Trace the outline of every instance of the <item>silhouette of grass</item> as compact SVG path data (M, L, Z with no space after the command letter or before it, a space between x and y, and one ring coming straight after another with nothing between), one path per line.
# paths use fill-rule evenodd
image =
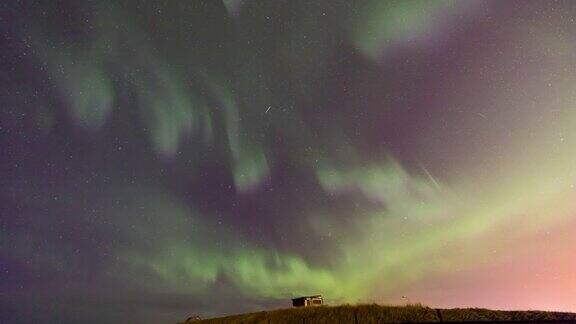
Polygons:
M373 304L362 304L359 305L323 306L292 308L258 312L197 321L183 322L182 323L214 324L218 323L227 324L333 324L345 323L360 324L395 323L474 322L521 322L521 321L538 323L556 321L565 321L563 323L576 322L576 314L572 313L533 311L499 311L475 308L461 309L436 309L416 304L401 306L389 306Z
M556 321L567 321L576 322L576 314L571 313L536 311L499 311L477 308L473 308L457 309L449 309L441 310L443 318L445 322L472 321L531 321L535 322Z
M383 306L374 304L372 305L360 305L324 306L293 308L229 316L220 318L208 319L192 323L201 323L205 324L212 323L241 324L265 324L270 323L287 324L296 323L300 324L305 323L331 324L344 323L403 323L432 322L437 320L437 316L434 309L418 305L396 306Z

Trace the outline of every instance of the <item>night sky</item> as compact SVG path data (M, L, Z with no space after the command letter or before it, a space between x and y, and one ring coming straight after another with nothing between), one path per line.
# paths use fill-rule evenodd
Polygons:
M298 0L152 1L9 0L0 2L0 321L7 323L173 323L194 314L212 316L289 306L291 297L321 293L328 303L421 303L436 307L477 307L576 311L576 3L571 1L403 1Z

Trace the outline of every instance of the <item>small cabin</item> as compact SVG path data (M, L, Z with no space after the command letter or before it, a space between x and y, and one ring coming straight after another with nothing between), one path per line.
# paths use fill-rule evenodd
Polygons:
M321 295L317 295L313 296L306 296L292 299L292 303L294 307L299 307L318 306L323 305L323 300Z

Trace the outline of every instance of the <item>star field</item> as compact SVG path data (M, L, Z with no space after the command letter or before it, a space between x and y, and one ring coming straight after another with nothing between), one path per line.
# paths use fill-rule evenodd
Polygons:
M576 311L576 256L573 248L576 171L576 92L575 5L570 2L510 1L195 1L3 1L0 5L0 319L1 323L144 323L175 322L193 314L211 316L288 306L293 296L319 294L332 304L364 302L393 303L417 302L436 307L474 307Z

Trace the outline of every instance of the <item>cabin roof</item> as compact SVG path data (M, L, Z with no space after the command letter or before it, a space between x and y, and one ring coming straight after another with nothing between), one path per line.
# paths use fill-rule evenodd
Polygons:
M318 298L322 299L322 296L320 295L314 295L310 296L304 296L291 299L294 301L296 300L309 299L314 299Z

